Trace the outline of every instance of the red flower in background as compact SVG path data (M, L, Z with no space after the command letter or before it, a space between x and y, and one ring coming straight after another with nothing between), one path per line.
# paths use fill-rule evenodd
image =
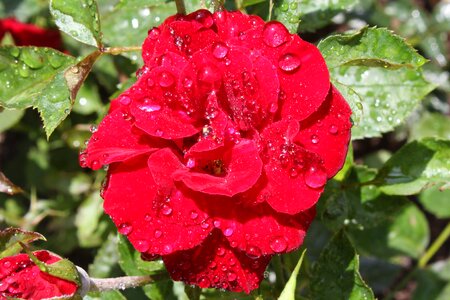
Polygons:
M0 299L11 299L9 298L35 300L48 299L65 296L68 297L74 296L78 286L73 282L58 278L41 271L30 259L27 254L19 254L14 256L4 258L0 260ZM41 261L48 264L52 264L62 259L46 251L37 251L32 253Z
M9 18L0 20L0 42L6 33L10 33L13 38L16 45L19 46L31 46L50 47L58 50L63 51L62 39L59 31L55 29L47 29L39 27L33 24L28 24L20 22L13 18Z
M325 62L316 47L289 33L280 22L263 22L259 17L224 11L212 14L203 9L187 16L174 15L157 28L151 29L143 47L144 66L138 73L138 80L132 87L112 102L110 111L91 138L87 148L80 156L80 165L96 169L109 164L108 181L103 191L104 207L122 234L126 235L135 248L147 256L161 255L172 278L205 287L214 287L247 292L257 288L267 265L274 254L293 251L301 245L307 229L315 214L314 207L326 183L341 167L345 158L350 135L350 108L330 82Z

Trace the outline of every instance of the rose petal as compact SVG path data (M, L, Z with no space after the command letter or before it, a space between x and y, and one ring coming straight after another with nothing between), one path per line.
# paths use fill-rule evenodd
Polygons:
M247 190L255 184L261 174L262 166L262 162L258 154L258 150L254 142L250 140L242 140L238 145L234 145L224 154L223 161L225 164L226 173L224 177L214 176L206 173L202 173L194 171L189 172L185 170L181 170L174 172L173 176L174 180L181 181L193 190L202 192L207 194L231 196Z
M244 253L230 247L227 241L219 231L213 231L212 235L209 236L202 245L191 250L179 252L163 257L164 262L169 273L174 280L181 280L189 284L196 284L202 288L215 287L237 292L243 291L247 293L257 288L263 277L263 273L272 256L262 256L256 259L249 258Z
M102 165L106 165L114 162L123 161L142 154L154 151L156 149L149 145L158 145L152 139L139 129L135 128L129 114L119 109L107 115L102 121L90 139L86 150L80 154L80 162L83 167L88 167L95 170L101 168Z
M323 165L329 178L333 177L337 173L344 163L351 134L351 124L350 120L351 112L349 105L333 85L326 100L319 109L319 110L300 123L300 130L295 140L305 148L319 155L324 161Z
M201 243L212 228L204 228L200 225L208 217L199 210L194 201L186 195L173 189L166 189L164 185L157 186L147 164L147 159L144 155L121 163L110 166L107 187L103 194L105 200L104 205L105 212L109 214L118 228L119 232L127 236L130 241L137 250L144 253L164 255L177 251L189 249ZM148 162L157 157L164 149L152 154Z

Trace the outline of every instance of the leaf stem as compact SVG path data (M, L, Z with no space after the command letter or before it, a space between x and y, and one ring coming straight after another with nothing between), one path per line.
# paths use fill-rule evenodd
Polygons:
M129 288L133 288L143 286L147 284L155 282L154 278L147 276L122 276L124 277L108 278L90 278L90 291L99 292L113 290L121 290Z
M445 242L450 236L450 222L449 222L433 243L427 250L420 258L418 262L418 267L421 268L425 267L430 259L432 258Z
M436 253L445 242L450 236L450 222L449 222L433 243L425 252L419 259L417 265L407 273L404 277L387 295L383 300L390 300L394 297L396 292L404 288L404 287L412 278L416 271L420 269L425 267L429 261Z
M142 49L142 47L138 46L131 46L129 47L110 47L101 49L101 52L104 53L114 55L118 55L122 53L129 52L141 51Z
M179 14L184 15L186 14L186 10L184 0L175 0L177 12Z

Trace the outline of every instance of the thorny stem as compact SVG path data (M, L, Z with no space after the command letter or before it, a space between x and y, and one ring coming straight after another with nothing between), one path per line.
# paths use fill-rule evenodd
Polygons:
M436 253L446 241L450 236L450 222L439 235L433 243L425 252L419 259L417 265L407 273L407 274L392 290L383 300L390 300L394 297L396 292L404 288L411 279L417 270L426 266L428 262Z
M184 15L186 14L186 10L184 2L184 0L175 0L177 12L179 14Z
M155 279L149 276L122 276L124 277L108 278L90 278L90 286L89 290L92 291L97 292L113 290L121 290L129 288L133 288L143 286L147 284L155 282Z

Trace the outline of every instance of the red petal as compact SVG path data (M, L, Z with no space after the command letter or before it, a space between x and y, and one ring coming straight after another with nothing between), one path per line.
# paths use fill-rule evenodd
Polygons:
M148 166L146 156L140 156L122 163L111 165L109 172L109 179L107 188L103 195L105 200L104 205L105 212L109 214L118 228L119 232L127 236L130 241L137 250L152 255L157 254L161 255L192 248L202 242L211 229L210 226L203 228L201 224L208 217L200 211L194 201L185 194L179 192L174 188L166 189L164 185L158 186L155 182ZM159 155L169 150L163 149L152 154L148 162L151 164L152 159L158 159ZM158 165L162 168L167 167L166 172L170 174L170 165Z
M266 142L265 148L268 162L264 165L264 169L267 179L267 183L263 189L259 192L259 197L265 199L276 211L291 214L296 214L313 206L319 198L327 179L325 171L323 169L321 158L317 155L302 148L294 143L293 139L298 132L298 123L294 121L282 121L274 123L263 131L262 140Z
M305 148L319 155L324 160L324 166L329 179L337 173L344 163L351 134L350 130L351 126L350 118L351 112L349 105L336 89L332 86L326 100L319 109L319 110L300 123L300 131L295 139L295 141L301 144Z
M223 198L221 199L204 199L203 205L208 214L213 220L215 227L220 228L232 246L240 250L245 252L248 257L253 258L258 258L264 255L290 252L298 248L302 243L307 230L315 215L315 207L293 216L279 213L275 211L266 203L262 203L258 205L245 207L237 203L240 199L237 198L232 200ZM226 210L222 207L234 207L239 205L240 209L230 209Z
M280 80L280 87L283 94L282 117L291 116L297 120L303 120L318 109L327 96L330 87L328 70L324 60L318 49L313 45L302 40L295 35L292 41L285 46L276 63L279 67L278 76Z
M234 145L223 155L225 156L216 158L225 162L226 175L222 177L215 176L204 173L196 172L188 172L185 170L176 171L173 175L175 180L181 181L193 190L209 194L218 195L232 196L238 193L246 191L254 185L261 174L262 166L262 162L258 154L258 150L254 142L250 140L242 140L238 145Z
M248 293L258 287L263 275L265 269L270 260L271 256L262 256L257 259L252 259L248 257L242 252L231 248L226 239L217 231L213 231L212 235L209 236L202 245L191 250L178 252L167 256L163 256L164 262L169 273L174 280L181 280L189 284L195 284L202 288L215 287L237 292L243 291Z
M151 146L161 144L156 142L140 130L134 127L129 115L120 109L116 109L105 117L100 124L97 131L93 134L89 141L87 149L80 154L80 164L84 167L88 167L95 170L101 168L102 165L106 165L115 162L122 161L146 153L156 150Z

